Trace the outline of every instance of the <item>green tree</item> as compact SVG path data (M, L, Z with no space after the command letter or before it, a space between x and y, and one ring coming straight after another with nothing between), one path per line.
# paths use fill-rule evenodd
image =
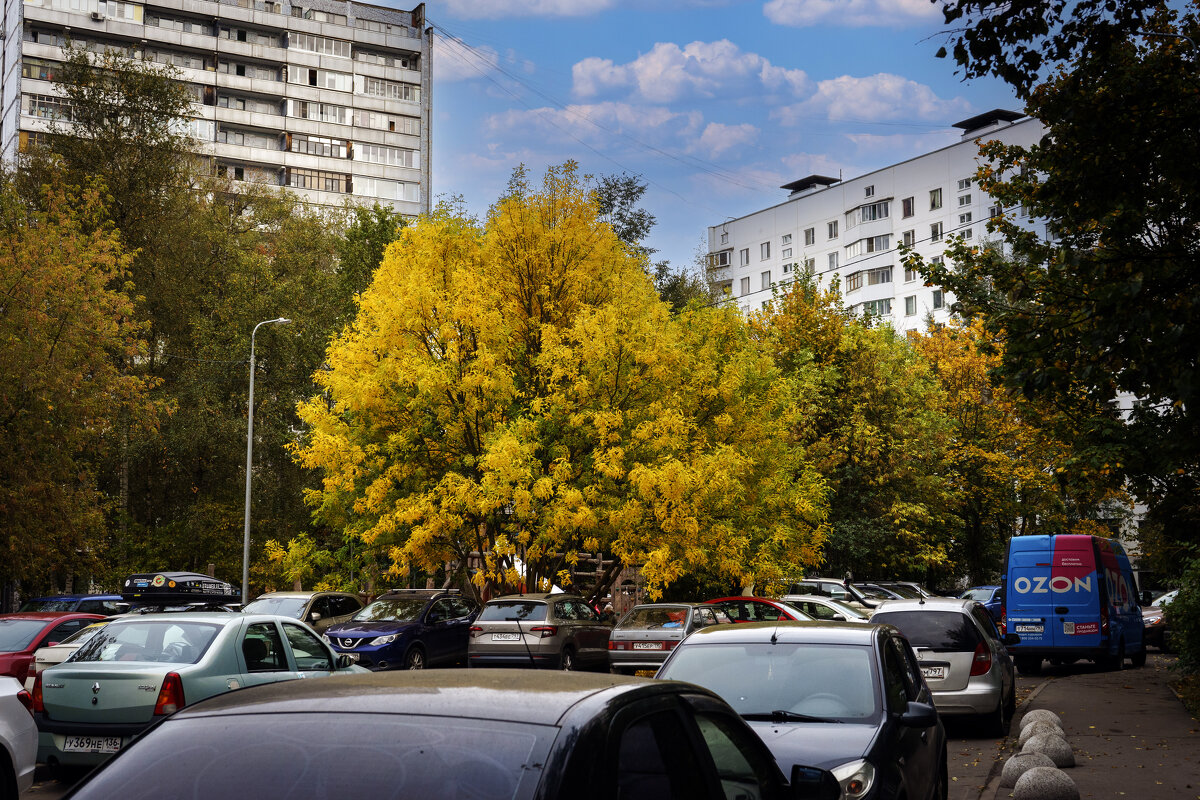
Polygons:
M338 292L344 299L344 321L348 322L354 317L354 298L368 287L381 262L387 245L396 239L407 220L390 207L376 203L370 208L358 206L351 208L352 219L344 234L337 240L336 251L338 262Z

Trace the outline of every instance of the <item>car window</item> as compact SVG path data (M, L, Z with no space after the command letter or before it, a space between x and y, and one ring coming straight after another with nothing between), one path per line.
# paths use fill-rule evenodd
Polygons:
M74 644L81 645L104 628L104 624L94 623L89 626L77 631L59 642L61 644Z
M918 699L922 688L922 679L920 669L910 648L902 639L892 637L888 639L888 647L894 651L898 665L903 673L906 695L906 699L910 701Z
M283 630L291 648L296 667L300 671L332 671L333 665L328 648L314 635L308 630L296 624L283 623Z
M884 672L886 699L888 710L895 713L903 713L907 707L909 691L904 660L894 645L894 640L889 640L884 649Z
M326 596L318 596L313 598L309 608L307 619L312 619L312 614L319 614L322 619L326 619L332 616L330 602L330 598Z
M341 596L330 597L332 616L341 616L354 613L362 607L354 598Z
M263 597L255 600L246 605L243 610L245 614L273 614L291 617L298 619L302 616L306 601L302 598L290 597Z
M356 621L416 621L424 610L428 602L427 598L410 598L391 598L377 600L360 611L352 618Z
M571 620L575 619L574 610L573 605L569 605L566 601L561 601L554 604L553 611L554 617L560 620Z
M995 590L984 587L977 587L966 590L959 595L959 599L967 599L982 602L987 602L991 600Z
M568 601L572 609L575 619L586 622L593 623L601 621L593 608L582 600Z
M486 604L483 608L477 620L481 622L492 621L542 621L546 619L547 603L515 600L516 601L493 601Z
M167 621L133 620L125 622L109 624L82 645L68 660L74 662L142 661L178 664L197 663L215 638L220 627L211 623Z
M451 598L448 603L449 609L449 613L452 619L461 619L470 616L471 610L471 606L463 600L459 598Z
M713 609L700 607L693 610L693 625L696 627L703 627L719 623Z
M642 717L620 731L616 774L617 788L616 796L622 800L659 800L665 798L683 800L705 795L700 779L700 770L693 753L687 745L690 740L679 716L673 711L662 711Z
M924 647L947 652L972 652L980 642L979 633L967 614L960 610L946 611L909 609L900 611L883 611L872 615L871 622L879 624L891 624L900 630L913 647Z
M83 619L74 619L63 622L54 627L50 634L43 639L47 644L52 642L59 643L70 636L93 622L93 620Z
M795 603L802 611L815 619L822 620L831 620L840 613L833 608L833 607L811 601L802 601Z
M273 623L255 623L247 627L241 646L248 672L268 672L285 671L289 669L278 632Z
M452 618L450 602L448 599L444 598L436 601L431 605L426 617L427 623L432 624L445 621Z
M980 606L973 606L970 612L972 616L989 638L998 641L1002 639L989 613Z
M0 619L0 652L10 652L23 650L29 646L33 641L45 628L46 622L41 620Z
M752 743L747 741L744 731L733 724L734 720L724 716L699 713L696 717L696 722L714 763L725 797L729 800L763 797L770 782L769 765L765 765L756 755Z

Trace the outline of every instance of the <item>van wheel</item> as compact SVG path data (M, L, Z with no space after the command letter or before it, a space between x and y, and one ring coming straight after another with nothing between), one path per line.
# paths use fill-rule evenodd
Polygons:
M1018 671L1021 675L1028 676L1035 676L1041 673L1042 658L1027 656L1018 656L1015 660L1015 664Z
M1131 663L1134 668L1141 668L1145 666L1147 659L1147 651L1144 645L1141 650L1135 653L1131 658Z
M1124 669L1126 656L1124 641L1119 642L1116 656L1106 656L1101 659L1099 663L1104 668L1111 671L1119 671Z

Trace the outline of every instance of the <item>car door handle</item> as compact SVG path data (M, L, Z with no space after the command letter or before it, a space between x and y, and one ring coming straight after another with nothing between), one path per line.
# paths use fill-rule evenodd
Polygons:
M920 734L920 738L923 743L928 741L928 730L922 730Z

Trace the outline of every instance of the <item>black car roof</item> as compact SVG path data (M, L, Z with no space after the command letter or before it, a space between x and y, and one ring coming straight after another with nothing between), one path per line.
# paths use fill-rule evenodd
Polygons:
M725 641L732 642L770 642L773 637L781 643L846 644L869 645L886 630L892 630L891 626L831 621L780 621L776 622L757 622L707 627L694 632L689 638L691 644L713 644Z
M464 670L385 671L362 674L329 676L318 681L293 681L270 684L223 694L176 712L176 718L238 714L322 712L329 713L388 713L492 719L554 726L580 704L606 704L624 693L671 694L684 689L708 695L708 691L682 683L613 675L494 669Z

